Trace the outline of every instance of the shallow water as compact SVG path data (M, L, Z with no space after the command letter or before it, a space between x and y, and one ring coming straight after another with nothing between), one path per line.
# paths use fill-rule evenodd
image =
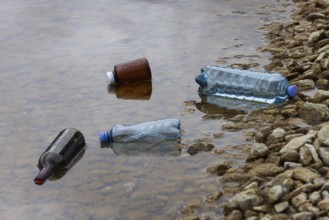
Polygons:
M141 0L103 1L61 1L13 0L1 2L0 40L1 102L0 110L1 138L0 159L0 191L1 195L0 206L1 219L92 219L174 219L184 215L179 213L186 205L195 202L202 202L205 196L221 187L217 177L213 177L205 171L207 167L226 160L242 161L245 154L243 147L231 148L230 145L245 144L244 132L229 133L221 130L221 125L230 114L219 112L216 117L208 119L193 103L201 102L194 79L204 64L257 63L259 71L268 61L269 54L259 54L256 49L265 44L262 27L270 22L288 20L292 6L290 1L237 0L223 1L207 0L173 1ZM98 139L99 131L110 129L114 124L132 124L164 118L178 118L182 122L182 154L172 156L142 155L118 155L108 148L101 148ZM36 164L40 155L60 131L67 127L75 127L83 133L87 142L87 148L81 160L60 179L46 182L43 186L36 186L32 181L37 172ZM113 65L143 56L148 57L152 72L152 93L148 98L122 97L118 94L108 94L105 73L113 69ZM187 147L199 139L214 143L216 149L222 149L226 152L220 155L203 151L191 157L186 151ZM200 211L211 211L220 216L219 201ZM219 139L212 136L223 132Z

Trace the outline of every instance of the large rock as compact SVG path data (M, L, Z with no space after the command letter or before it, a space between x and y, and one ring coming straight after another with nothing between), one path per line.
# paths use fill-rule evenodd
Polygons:
M300 107L299 112L300 116L305 119L307 120L314 121L320 121L329 119L329 109L327 105L321 104L317 104L306 102L305 104Z
M284 168L282 167L277 166L274 164L270 163L266 163L264 164L260 164L254 167L247 173L250 174L252 176L264 177L271 176L275 176L280 173L284 171Z
M280 151L281 155L282 154L292 150L297 150L306 143L310 142L310 144L315 137L315 135L313 134L308 134L303 136L295 138L288 142Z
M262 198L259 196L257 191L253 189L248 190L244 191L243 191L234 195L228 202L227 207L232 209L236 209L237 208L243 210L251 209L253 206L257 206L261 204L262 202Z
M311 183L313 179L320 177L320 175L318 173L314 172L309 169L302 167L298 167L293 169L293 179L297 180L301 180L303 182Z
M265 144L261 143L256 143L251 147L250 152L250 154L248 158L251 159L255 159L265 157L269 155L269 150L267 146Z
M273 144L284 141L285 139L285 137L286 133L284 129L280 128L277 128L268 136L267 141L268 145Z
M328 146L329 148L329 125L326 125L324 126L319 130L318 135L319 142L321 145Z

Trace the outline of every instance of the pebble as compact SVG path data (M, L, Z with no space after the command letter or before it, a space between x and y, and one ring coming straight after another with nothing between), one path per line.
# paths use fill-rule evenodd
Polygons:
M318 104L306 102L304 105L303 104L299 110L299 112L300 116L306 120L314 122L319 121L324 121L329 119L329 107L323 104Z
M290 204L286 201L279 203L274 206L275 211L279 213L285 211L287 208L288 210L288 208Z
M280 185L277 185L272 187L268 190L267 194L267 198L268 196L269 203L274 203L281 199L286 192L287 191L284 187Z
M328 212L329 210L329 199L326 199L319 201L317 205L317 207L321 210Z
M321 176L317 173L309 169L302 167L298 167L293 169L293 178L296 180L301 180L302 182L311 183L313 179L320 177Z
M299 212L301 213L297 213L293 215L293 219L296 220L312 220L314 215L313 214L312 212Z
M307 166L311 164L313 159L312 153L310 149L308 147L302 146L299 150L299 159L303 166Z
M269 144L273 144L284 141L286 133L284 129L280 128L276 128L268 137L267 139L268 143Z
M256 190L252 189L244 191L243 191L234 195L228 202L227 206L233 209L238 208L245 211L246 210L252 208L253 206L257 206L261 204L262 203L262 199L258 194Z

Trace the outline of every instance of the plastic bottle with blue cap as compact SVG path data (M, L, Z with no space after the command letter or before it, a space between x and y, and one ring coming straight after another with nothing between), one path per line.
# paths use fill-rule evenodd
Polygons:
M199 90L201 94L245 100L265 103L270 104L280 104L285 102L289 98L297 97L298 89L296 85L290 85L287 79L280 74L276 73L259 72L248 70L243 70L226 67L221 67L213 65L208 65L201 68L201 74L196 77L195 81L200 85Z
M133 125L126 125L118 124L112 127L111 131L100 132L100 136L99 139L101 143L119 143L142 142L156 142L160 140L171 140L180 139L181 135L180 128L180 121L177 119L162 119L164 120L159 120L147 122L142 123Z

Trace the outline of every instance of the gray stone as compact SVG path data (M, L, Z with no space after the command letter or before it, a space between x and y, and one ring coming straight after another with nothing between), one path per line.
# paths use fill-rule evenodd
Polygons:
M309 197L310 202L315 205L321 200L321 195L319 191L314 191L314 193L313 191Z
M291 162L286 161L285 163L284 161L284 168L289 169L290 168L303 167L303 165L299 163Z
M285 137L286 133L284 129L280 128L276 128L268 137L267 140L269 145L272 144L278 143L284 141L285 139Z
M320 177L320 175L318 173L314 172L309 169L302 167L298 167L293 169L293 178L297 180L301 180L302 182L311 183L313 179Z
M279 203L274 206L275 211L279 213L284 211L289 207L289 203L286 201Z
M302 166L307 166L311 164L313 159L312 154L309 148L308 148L304 146L302 146L299 150L299 156L300 162L304 165Z
M324 126L319 130L318 135L318 139L320 144L324 146L327 146L328 148L329 144L329 125L326 125Z
M299 212L301 213L297 213L293 215L293 219L296 220L312 220L314 215L313 214L312 212Z
M287 192L286 188L284 188L284 187L280 185L277 185L272 187L268 190L267 195L268 199L270 203L274 203L281 199L286 192Z
M319 155L322 161L322 162L325 166L329 166L329 148L327 147L320 147L319 150Z
M325 187L327 186L323 186L326 185L327 180L325 178L321 177L317 178L316 177L313 181L313 184L315 189L319 189L323 187L323 189L329 191L329 188ZM329 182L328 183L329 185Z
M297 208L301 205L307 202L307 194L305 193L301 193L291 199L291 202L294 207Z
M255 159L264 157L268 156L269 152L269 150L267 146L265 144L261 143L256 143L253 145L252 146L250 150L250 153L249 158Z
M300 137L297 137L288 142L280 151L281 155L282 154L289 151L293 150L297 150L306 143L311 142L313 141L311 140L315 138L315 135L313 134L308 134Z
M253 206L257 206L261 204L262 202L262 198L259 196L257 191L253 189L248 190L244 191L243 191L236 194L228 201L227 206L232 209L239 208L237 209L246 210L252 208Z

